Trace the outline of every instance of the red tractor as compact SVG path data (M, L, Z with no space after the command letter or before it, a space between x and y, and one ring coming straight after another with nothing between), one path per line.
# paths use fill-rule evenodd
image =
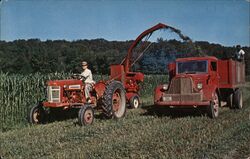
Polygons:
M91 96L91 103L87 103L84 93L84 83L79 79L70 79L68 80L56 80L47 82L47 100L39 103L31 109L29 116L29 122L35 124L43 123L50 112L70 109L75 108L79 108L78 117L78 121L80 125L88 125L93 123L94 117L94 108L98 110L102 110L106 116L116 118L120 118L124 116L126 111L126 107L125 90L121 82L117 81L109 81L105 82L101 81L97 83L93 86L93 90L90 92ZM44 108L50 108L48 110Z
M224 60L220 60L214 57L192 57L188 58L182 58L178 59L173 63L168 64L169 76L169 84L160 85L155 89L154 102L156 108L185 108L190 107L197 108L195 107L206 108L207 113L209 117L214 118L218 117L219 113L219 108L221 104L221 101L227 102L227 105L233 108L241 109L243 105L242 92L241 87L244 86L245 80L245 66L244 62L242 62L230 59Z

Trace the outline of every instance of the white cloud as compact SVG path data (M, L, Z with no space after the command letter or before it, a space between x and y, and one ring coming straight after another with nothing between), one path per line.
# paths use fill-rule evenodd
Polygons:
M246 0L246 1L250 3L250 0Z

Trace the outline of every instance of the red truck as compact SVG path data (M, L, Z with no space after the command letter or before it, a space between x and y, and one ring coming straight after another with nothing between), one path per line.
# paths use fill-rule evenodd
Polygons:
M160 85L156 87L154 97L154 101L155 107L160 108L164 107L173 108L193 107L206 108L206 111L209 117L214 118L218 117L219 113L219 109L222 101L227 102L227 104L230 108L234 108L241 109L243 105L242 92L242 87L245 83L245 64L246 63L230 59L221 60L214 57L190 57L188 58L180 58L173 62L168 65L169 75L169 84Z

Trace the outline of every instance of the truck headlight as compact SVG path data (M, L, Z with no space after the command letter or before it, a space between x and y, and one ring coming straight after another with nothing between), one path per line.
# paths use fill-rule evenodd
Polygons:
M203 86L202 83L198 83L197 86L198 89L202 89Z
M168 84L164 84L162 88L164 91L167 91L168 88Z

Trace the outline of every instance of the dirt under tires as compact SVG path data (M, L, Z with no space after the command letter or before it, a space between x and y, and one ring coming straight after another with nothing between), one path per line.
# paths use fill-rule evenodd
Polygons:
M103 97L102 102L102 106L107 117L114 118L120 118L124 116L126 112L126 103L125 90L121 82L117 81L112 81L106 85L106 88Z

